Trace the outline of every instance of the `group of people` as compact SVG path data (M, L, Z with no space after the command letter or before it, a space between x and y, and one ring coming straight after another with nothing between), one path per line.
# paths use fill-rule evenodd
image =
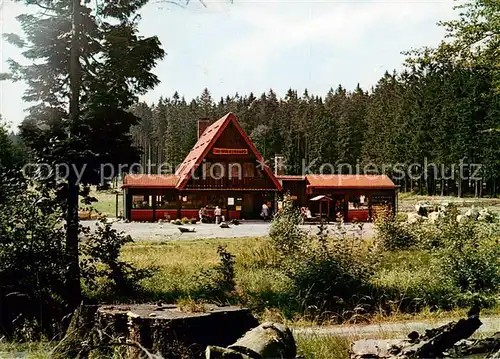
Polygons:
M300 210L301 221L302 223L305 222L306 219L312 219L313 217L311 212L309 208L307 207L301 207Z
M218 206L216 206L213 212L213 218L210 214L206 206L204 206L198 211L198 215L199 219L202 223L212 223L215 221L216 224L220 224L220 223L225 221L225 217L222 213L222 209ZM260 215L262 219L266 221L272 219L272 214L271 210L265 202L262 206L262 209Z
M198 211L199 218L202 223L209 223L213 222L213 221L212 217L208 214L207 207L203 207ZM222 209L218 206L216 206L214 210L215 223L218 224L226 220L222 214Z

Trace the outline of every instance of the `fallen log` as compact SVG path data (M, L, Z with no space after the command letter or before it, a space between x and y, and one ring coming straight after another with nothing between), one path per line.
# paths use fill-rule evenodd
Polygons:
M466 319L461 319L457 322L452 322L436 329L427 332L421 340L422 341L402 350L402 355L407 357L422 358L436 358L441 356L448 350L452 348L455 344L461 340L469 338L482 324L478 316L472 316Z
M455 346L454 352L455 356L461 355L462 356L467 356L480 354L491 353L500 353L500 332L496 332L493 336L486 338L474 340L473 341L469 340L460 343Z
M266 322L248 332L235 343L226 348L214 346L208 346L205 353L207 359L220 359L224 358L239 359L266 359L283 358L292 359L296 357L296 347L294 338L289 328L282 324Z
M438 328L427 330L425 334L421 337L418 332L413 332L408 335L408 339L392 340L361 340L354 342L351 348L350 359L396 359L403 358L407 359L440 358L444 356L451 355L457 358L464 358L478 354L492 354L500 350L500 334L498 333L490 338L473 341L466 341L482 324L477 313L465 319L461 319L457 322L451 322Z

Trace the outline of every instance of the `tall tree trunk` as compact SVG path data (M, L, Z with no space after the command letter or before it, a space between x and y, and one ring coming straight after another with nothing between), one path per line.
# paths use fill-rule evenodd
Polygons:
M79 225L78 208L79 186L77 183L76 173L71 173L68 180L67 205L67 212L66 249L70 263L69 270L67 300L71 310L76 309L81 300L80 273L78 251L78 229ZM72 0L73 7L72 24L72 34L69 69L70 73L70 86L71 94L69 119L70 117L70 136L74 137L79 135L76 133L79 126L80 104L79 98L81 86L80 45L81 17L80 10L80 0Z

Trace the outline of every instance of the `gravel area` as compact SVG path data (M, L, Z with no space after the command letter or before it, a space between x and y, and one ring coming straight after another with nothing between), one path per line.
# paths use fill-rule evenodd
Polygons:
M127 223L118 221L113 224L113 228L126 233L136 240L178 240L224 238L259 237L267 236L269 232L270 222L254 221L243 222L239 225L230 225L230 228L221 228L217 225L213 224L204 224L200 223L193 225L183 225L184 228L195 229L194 233L181 233L176 225L168 223L145 223L135 222ZM363 237L371 237L373 234L373 224L367 223L363 225ZM313 225L303 225L302 228L309 233L317 233L317 226ZM346 224L345 226L349 233L353 233L358 230L358 225ZM96 221L82 221L82 224L95 225ZM330 231L334 232L335 225L328 225Z

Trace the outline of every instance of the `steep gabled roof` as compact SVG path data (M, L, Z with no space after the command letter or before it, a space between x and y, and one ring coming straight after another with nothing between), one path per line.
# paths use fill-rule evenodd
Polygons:
M193 148L176 171L176 175L179 179L176 187L183 190L195 171L212 148L218 139L230 123L232 123L241 135L255 156L258 162L263 164L264 160L250 139L239 124L234 114L233 113L229 113L212 124L202 134ZM263 169L273 182L275 185L277 190L281 190L282 188L279 182L270 170L268 166L263 165Z

